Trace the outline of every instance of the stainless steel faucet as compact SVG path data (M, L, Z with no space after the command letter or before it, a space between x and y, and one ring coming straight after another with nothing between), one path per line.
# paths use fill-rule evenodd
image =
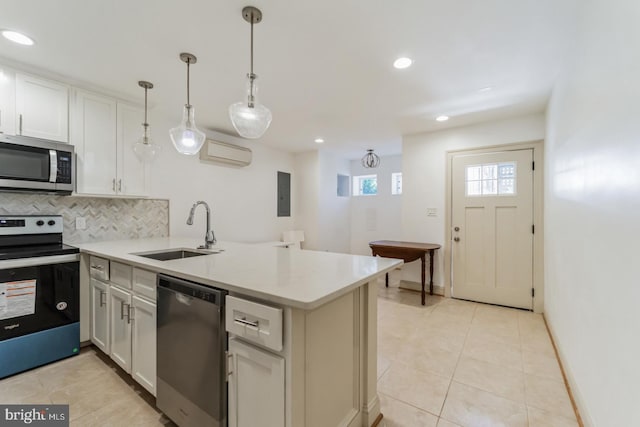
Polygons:
M191 208L187 221L186 220L187 225L193 225L193 219L195 211L198 205L204 205L206 212L206 227L205 244L198 247L200 248L209 249L213 245L215 245L217 241L214 234L213 230L211 229L210 220L211 212L209 207L207 203L203 201L196 201Z

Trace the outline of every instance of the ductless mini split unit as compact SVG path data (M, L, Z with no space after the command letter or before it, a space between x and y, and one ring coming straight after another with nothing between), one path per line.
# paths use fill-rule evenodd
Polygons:
M252 160L252 152L250 149L236 145L211 139L207 139L204 145L200 151L200 159L204 161L232 165L242 167L250 165Z

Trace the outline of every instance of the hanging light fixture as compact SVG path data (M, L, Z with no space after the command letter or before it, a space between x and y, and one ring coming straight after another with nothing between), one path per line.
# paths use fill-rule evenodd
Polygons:
M184 108L182 122L178 126L171 129L169 133L172 141L177 151L182 154L189 155L193 155L197 154L204 143L205 139L205 134L196 128L194 116L194 108L190 103L190 71L189 66L197 62L197 57L189 53L180 53L180 59L187 64L187 102Z
M229 114L232 123L239 135L245 138L254 139L261 137L270 125L272 119L272 115L269 109L263 105L257 102L257 93L258 89L256 81L257 77L253 72L253 25L262 21L262 14L260 10L251 6L243 8L242 13L244 20L251 24L250 65L250 72L247 76L247 100L232 104L229 108Z
M147 118L147 92L154 87L152 83L145 81L139 81L137 84L145 90L145 111L142 136L134 143L133 150L137 157L143 162L149 163L153 161L157 154L161 151L161 147L152 140L149 134L149 126Z
M368 168L375 168L379 166L380 162L380 158L379 156L375 154L373 149L368 149L366 155L361 159L361 163L363 167Z

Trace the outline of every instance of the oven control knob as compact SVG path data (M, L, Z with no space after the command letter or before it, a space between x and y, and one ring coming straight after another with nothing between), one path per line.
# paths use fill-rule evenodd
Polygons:
M48 223L49 226L53 226L55 223L55 221L53 220L49 220Z
M37 226L41 226L44 225L44 221L43 220L39 220L36 222Z

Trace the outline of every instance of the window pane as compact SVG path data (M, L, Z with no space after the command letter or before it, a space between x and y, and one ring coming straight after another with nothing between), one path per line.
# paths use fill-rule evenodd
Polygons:
M482 183L482 194L485 195L493 195L497 194L497 180L490 179L492 180L483 180Z
M391 189L391 193L394 195L398 195L402 194L402 173L392 173L391 178L392 178Z
M468 181L466 187L466 195L469 196L478 196L482 195L481 181Z
M362 194L365 195L373 195L377 194L377 179L375 178L367 178L362 180Z
M511 162L507 163L503 163L499 164L499 177L504 178L515 177L515 163Z
M497 178L497 164L489 164L487 165L483 165L482 168L482 179L493 179Z
M466 171L466 179L467 181L471 181L480 180L481 178L481 171L482 167L480 166L467 166Z
M506 195L511 194L515 194L515 180L512 178L507 178L505 179L500 179L499 182L498 193Z
M377 175L364 175L360 176L354 176L353 179L353 188L352 188L354 196L369 195L373 195L377 194Z

